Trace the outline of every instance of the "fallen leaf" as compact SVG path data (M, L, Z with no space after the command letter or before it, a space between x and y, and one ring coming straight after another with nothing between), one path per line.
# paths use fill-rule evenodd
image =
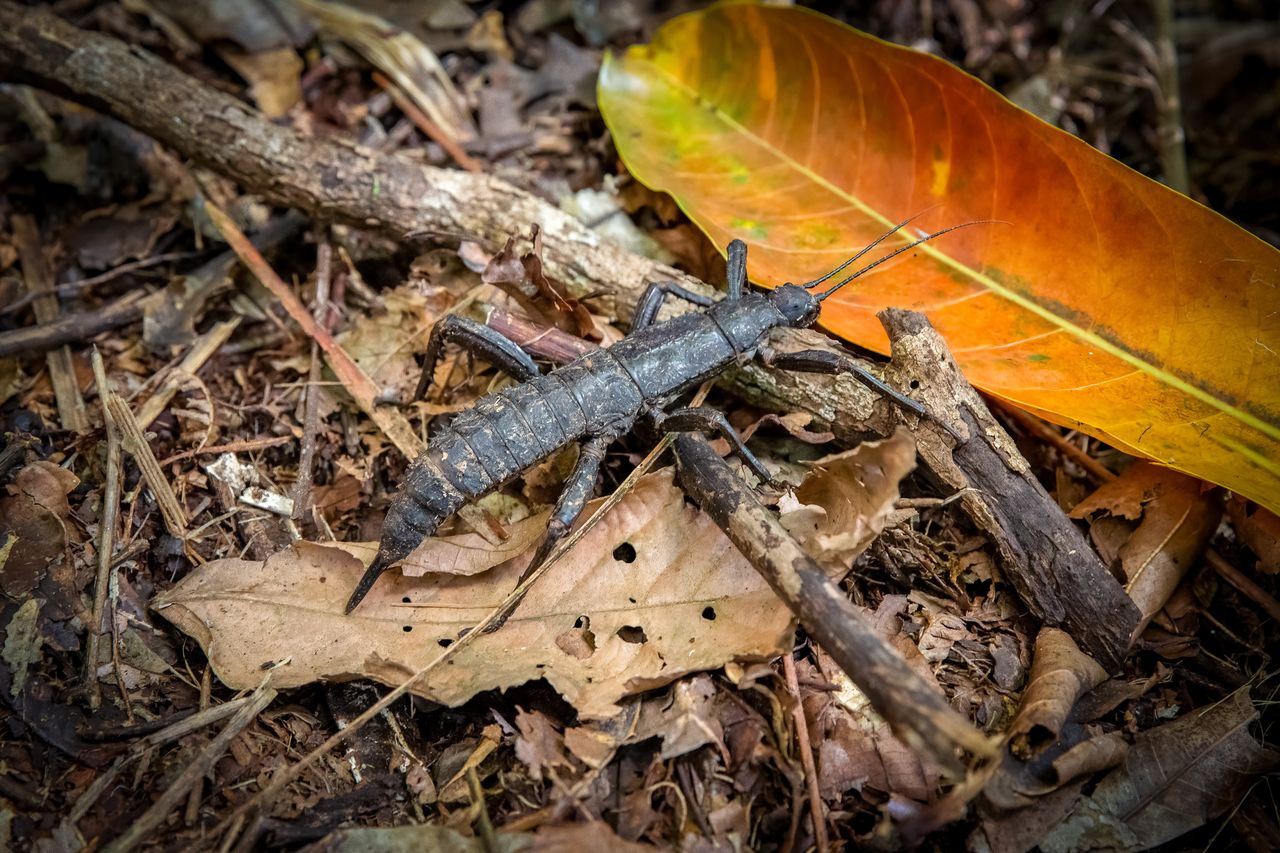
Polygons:
M248 53L228 48L218 50L219 56L243 79L250 84L249 93L261 112L269 118L278 118L284 116L302 99L301 76L304 67L301 59L291 45L272 49Z
M1240 540L1250 548L1258 558L1258 569L1268 574L1280 573L1280 516L1239 497L1234 497L1229 501L1228 508L1232 523Z
M337 336L337 342L381 390L384 400L408 401L416 387L422 370L414 356L426 350L431 327L448 306L451 298L443 288L431 286L424 294L423 289L402 285L383 295L382 309L374 314L359 314L346 330Z
M600 108L630 174L655 189L668 191L719 248L740 237L753 246L750 275L764 285L820 277L907 216L921 215L888 249L929 231L977 220L1000 220L951 234L865 276L824 303L823 326L849 340L884 352L888 343L876 313L888 306L925 311L975 386L1055 422L1086 431L1122 450L1203 477L1280 512L1280 287L1280 252L1228 220L1022 111L981 82L940 58L883 42L796 5L721 4L667 21L649 43L606 58L598 82Z
M891 437L880 441L866 442L851 450L813 462L813 471L795 492L797 505L784 501L780 521L810 556L827 569L842 574L848 570L853 559L860 554L883 529L899 496L898 484L915 466L915 442L907 430L899 430Z
M37 624L41 603L39 599L31 598L15 611L5 628L5 640L0 652L0 657L13 675L10 689L11 697L16 699L22 692L26 684L28 669L33 664L38 664L41 658L42 641Z
M13 483L7 486L10 495L0 499L0 531L8 530L7 553L0 576L0 588L6 594L16 598L25 595L36 587L51 560L61 556L69 540L77 541L76 527L67 523L70 512L67 496L81 482L74 474L50 462L39 460L24 467L15 474Z
M1277 767L1277 753L1263 747L1247 730L1258 715L1246 690L1241 690L1222 701L1140 734L1131 748L1124 765L1104 777L1089 797L1083 798L1071 815L1038 844L1047 853L1087 850L1143 850L1157 847L1214 819L1236 805L1257 777Z
M1138 462L1115 480L1105 483L1072 510L1072 518L1102 518L1104 522L1117 517L1141 523L1126 526L1129 532L1120 545L1121 528L1114 524L1099 524L1100 551L1105 555L1113 551L1125 590L1142 614L1134 632L1136 638L1164 605L1207 546L1217 528L1222 515L1221 496L1205 489L1199 480L1149 463Z
M791 614L710 520L687 505L669 470L649 475L543 577L500 631L474 639L446 665L414 685L416 694L455 706L481 691L505 688L542 676L588 719L613 716L620 698L738 658L759 659L778 654L791 642ZM316 681L365 677L396 685L475 625L514 588L530 557L528 553L480 575L407 578L395 571L382 578L353 616L342 615L346 600L374 550L372 545L298 543L263 562L231 559L210 562L154 601L159 612L202 644L218 677L229 686L258 686L264 662L280 662L272 671L273 683L283 689ZM585 615L595 636L595 651L584 659L562 650L554 640Z
M1077 700L1083 693L1106 680L1108 674L1097 662L1081 651L1069 634L1057 628L1047 627L1041 629L1036 639L1030 676L1019 711L1008 733L1010 752L1023 761L1028 760L1058 740L1062 728Z
M555 728L548 718L539 712L527 712L519 708L515 722L519 732L515 746L515 754L528 768L532 779L541 782L546 774L553 774L557 768L573 769L573 765L564 754L565 739Z
M692 752L705 745L712 744L717 746L728 763L728 753L723 741L723 729L714 714L715 685L709 676L701 675L679 682L674 689L671 706L663 712L659 733L662 739L661 758L667 760Z

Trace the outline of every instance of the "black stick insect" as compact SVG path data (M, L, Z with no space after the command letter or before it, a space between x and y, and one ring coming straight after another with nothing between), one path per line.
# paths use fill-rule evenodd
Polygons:
M609 348L593 351L544 375L520 346L485 325L451 314L435 324L426 349L423 374L414 398L424 396L445 343L452 341L511 374L519 383L481 399L433 433L427 450L414 461L388 510L378 552L349 599L345 612L354 610L386 568L401 560L466 503L493 492L531 466L574 443L582 442L580 456L554 509L547 531L527 571L534 571L570 529L591 496L607 446L631 430L640 417L649 417L660 432L713 432L721 434L753 473L767 483L773 478L719 411L708 407L665 409L674 399L736 363L753 358L776 368L832 374L846 372L903 408L923 417L926 413L919 403L898 393L845 356L818 349L779 354L764 344L770 331L779 327L804 328L816 324L823 300L877 266L933 238L973 223L953 226L917 239L866 265L819 293L810 292L840 273L909 223L910 218L888 231L832 271L803 285L787 283L765 293L746 289L746 244L736 239L728 247L727 294L719 301L668 282L650 284L637 304L630 334ZM654 322L665 298L671 294L707 310Z

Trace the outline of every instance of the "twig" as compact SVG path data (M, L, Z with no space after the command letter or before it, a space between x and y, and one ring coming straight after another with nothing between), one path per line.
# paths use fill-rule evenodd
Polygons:
M105 772L101 773L77 800L60 825L58 837L71 837L79 832L74 827L89 811L97 801L111 786L124 769L151 750L178 740L208 725L215 724L237 712L247 704L252 697L248 696L218 705L188 716L156 732L145 735L133 743L126 754L122 756Z
M176 252L156 255L151 257L123 264L98 275L69 283L56 286L51 293L60 298L76 295L95 286L108 282L128 273L166 262L190 258L197 253L187 252ZM37 297L33 294L28 294L0 309L0 316L14 313L32 302Z
M208 332L196 340L180 363L170 372L160 387L138 410L136 419L142 430L148 428L163 411L181 387L180 376L196 374L203 366L231 336L240 323L239 317L217 324Z
M478 173L484 171L484 166L466 153L458 143L435 123L390 80L378 72L372 72L372 80L390 95L397 106L414 125L438 145L460 166L469 172Z
M361 409L376 423L406 457L413 459L422 451L422 445L409 422L396 410L378 406L379 391L376 385L341 347L327 330L319 324L294 293L276 273L233 221L215 204L206 197L205 209L214 225L242 262L279 301L289 315L322 349L330 366Z
M1058 432L1039 418L1010 404L998 401L1003 412L1034 435L1037 439L1050 444L1081 467L1100 482L1108 482L1114 480L1117 476L1091 455L1069 441Z
M1206 557L1211 567L1234 587L1264 609L1272 619L1280 623L1280 602L1268 593L1214 550L1210 549L1206 553Z
M184 823L189 826L197 821L203 794L204 778L196 779L191 789L184 814ZM206 711L210 705L212 686L212 665L206 664L203 672L200 689L200 711Z
M177 461L196 456L213 455L230 452L235 453L255 451L292 443L297 440L291 435L285 435L243 440L219 445L210 445L181 452L165 458L159 463L163 467Z
M867 696L873 706L905 741L957 776L963 771L954 754L957 747L984 758L994 754L994 744L947 704L944 697L929 687L874 628L863 611L852 603L805 552L758 497L715 451L704 437L690 434L675 439L682 486L704 512L711 516L812 635Z
M299 458L297 478L293 492L293 505L292 518L295 523L305 524L312 510L312 487L316 437L318 430L320 393L318 386L320 380L319 345L313 340L311 348L309 377L305 392L303 419L304 429ZM323 327L328 310L332 268L332 248L328 240L321 240L317 248L315 304L313 310L313 318Z
M1152 0L1156 26L1156 49L1157 59L1155 71L1159 80L1158 105L1158 135L1160 142L1160 154L1165 183L1173 189L1184 194L1189 194L1190 184L1185 148L1185 132L1182 120L1178 60L1176 47L1173 0Z
M239 735L276 696L277 691L263 684L249 697L249 701L241 707L227 725L183 771L145 813L131 824L127 830L104 848L104 853L123 853L134 848L152 831L160 826L191 789L195 782L203 778L230 745L231 741Z
M122 445L138 465L143 478L155 497L168 532L176 538L185 539L187 521L185 513L157 460L142 429L126 403L105 383L103 402L110 414L111 419L120 432Z
M816 851L828 851L829 841L825 820L825 814L810 740L801 697L795 664L791 651L787 651L782 656L785 679L794 702L792 710L793 723L796 731L797 746L806 780L816 847Z
M23 273L29 294L33 299L33 307L38 325L52 324L58 320L59 310L57 298L53 293L53 278L43 253L35 220L30 215L18 214L11 218L14 240L23 268ZM47 353L46 358L62 428L72 432L84 432L89 425L75 370L70 348L64 345Z
M121 443L119 431L112 417L107 401L111 393L101 355L95 347L92 353L92 366L103 411L106 439L106 463L104 475L104 487L99 525L98 561L90 629L88 633L84 676L88 690L90 708L96 710L102 701L97 671L102 624L107 609L109 592L115 585L111 583L115 531L121 492ZM115 603L113 599L110 606L114 614Z

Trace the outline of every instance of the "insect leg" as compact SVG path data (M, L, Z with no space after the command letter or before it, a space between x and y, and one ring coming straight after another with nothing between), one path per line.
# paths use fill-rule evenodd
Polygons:
M668 432L716 432L724 437L751 471L764 483L773 484L775 479L760 460L748 449L740 436L719 410L707 407L677 409L669 413L660 413L654 418L658 430Z
M415 400L422 398L429 387L435 367L447 342L455 342L468 351L499 367L519 381L527 381L539 375L540 371L532 358L514 342L489 327L458 315L446 315L434 325L428 343L423 363L423 371L414 396Z
M591 497L599 469L603 461L607 446L617 438L616 432L590 438L581 445L579 460L568 479L553 511L546 536L538 547L529 565L520 578L520 584L542 565L558 543L565 537ZM493 633L501 628L522 599L518 599L509 603L505 611L486 629L484 633Z
M860 366L852 359L839 353L822 350L806 350L788 353L780 353L763 346L759 351L760 361L767 366L803 372L831 374L848 373L864 385L908 411L922 417L929 417L926 409L918 402L900 393Z
M632 331L639 330L653 323L667 295L674 295L701 307L708 307L715 303L716 299L689 290L671 281L650 283L637 303L632 322Z
M742 240L736 239L728 244L727 255L727 300L735 300L740 298L746 286L747 279L746 266L747 246Z

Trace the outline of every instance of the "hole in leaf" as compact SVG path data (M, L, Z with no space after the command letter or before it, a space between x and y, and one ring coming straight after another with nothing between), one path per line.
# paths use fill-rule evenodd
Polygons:
M589 617L582 615L575 620L574 627L576 629L589 628L590 622Z
M707 606L702 611L702 618L709 621L714 621L716 618L716 612L713 606Z
M617 630L616 635L625 642L633 644L642 644L648 641L644 629L638 626L623 626Z
M442 638L437 641L439 645L443 648L447 648L453 644L453 640L446 638Z
M914 390L920 388L920 382L916 379L912 379L909 384L909 387Z
M405 595L402 599L402 603L408 604L412 603L410 597Z
M404 625L402 630L406 633L412 632L411 631L413 630L412 626L408 625Z
M617 561L627 563L633 563L637 556L636 549L630 543L624 542L615 548L613 552L613 558Z

